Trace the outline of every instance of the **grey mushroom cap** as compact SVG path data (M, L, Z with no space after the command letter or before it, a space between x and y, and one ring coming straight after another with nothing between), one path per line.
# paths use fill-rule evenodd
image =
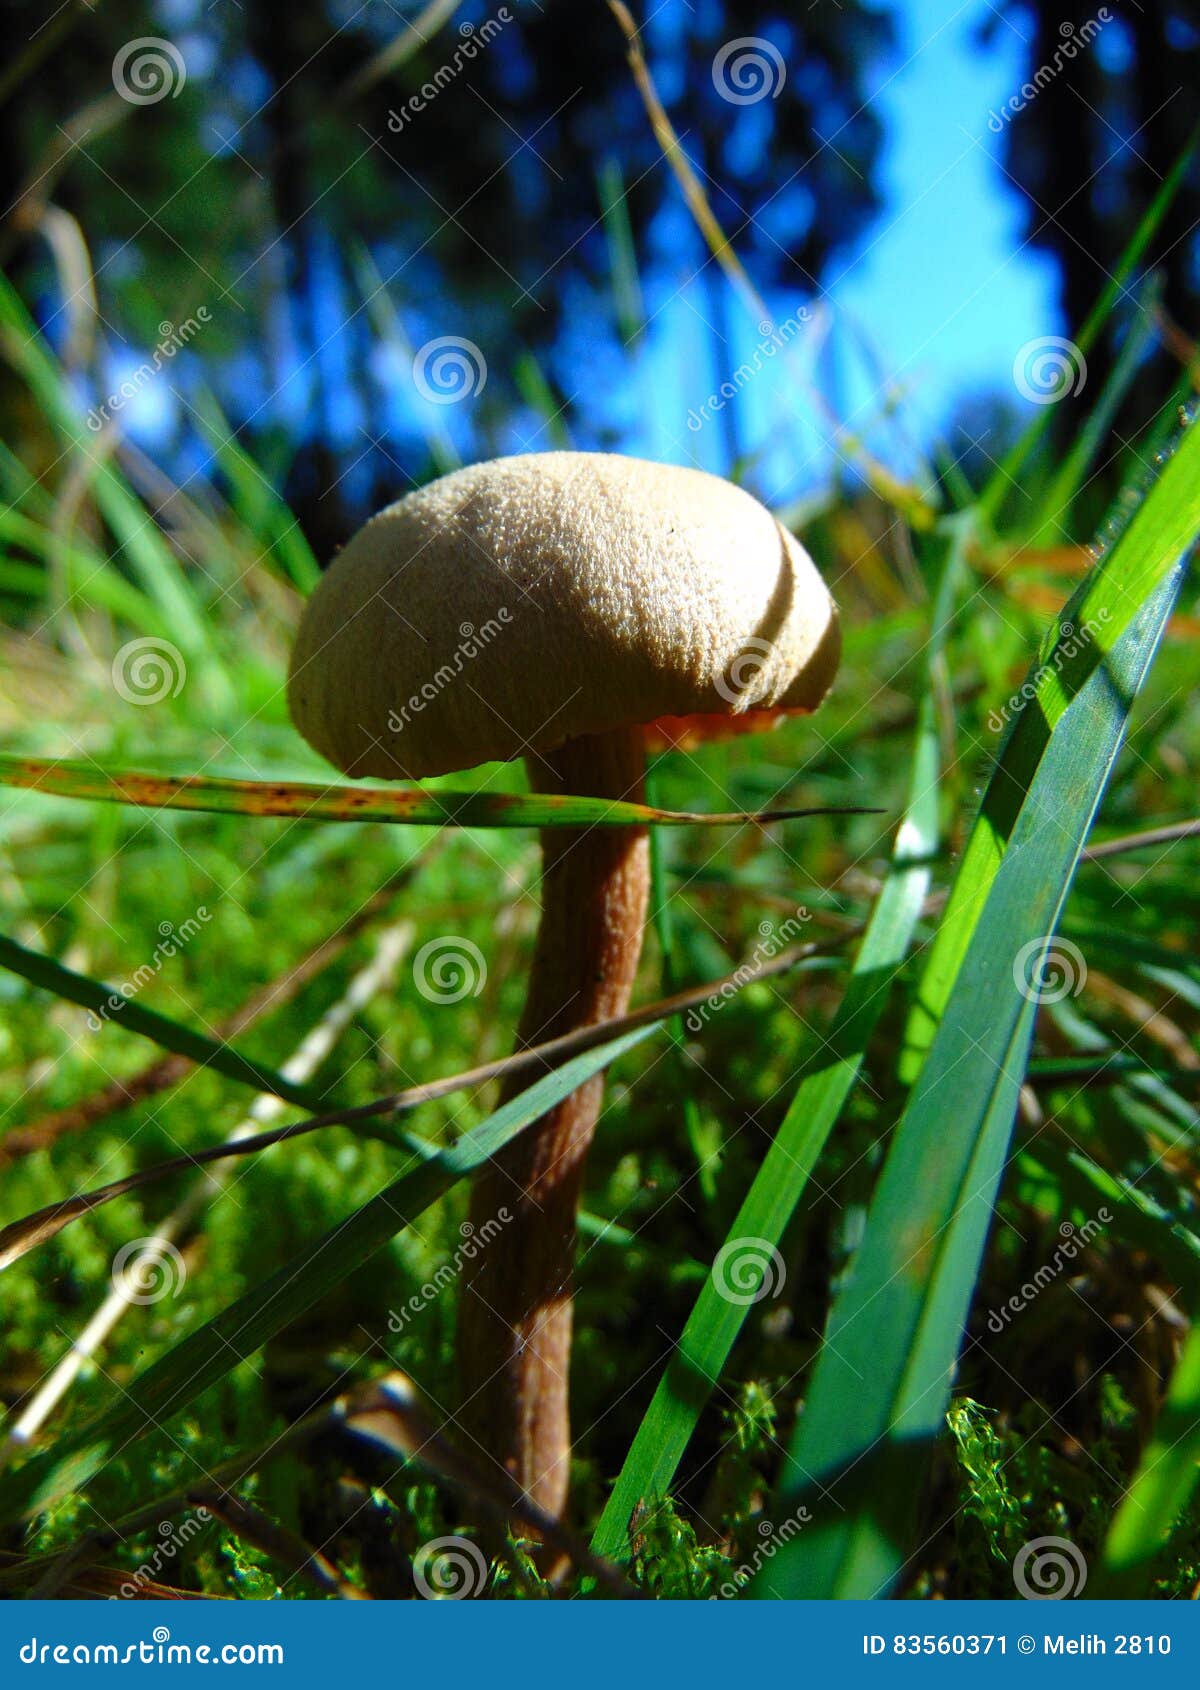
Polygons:
M292 657L288 700L295 725L312 746L348 775L419 779L556 748L571 739L667 718L702 718L707 728L750 726L762 713L814 709L827 691L841 655L836 607L804 547L750 494L705 472L609 454L554 452L489 460L441 478L382 511L350 540L318 584L303 614Z

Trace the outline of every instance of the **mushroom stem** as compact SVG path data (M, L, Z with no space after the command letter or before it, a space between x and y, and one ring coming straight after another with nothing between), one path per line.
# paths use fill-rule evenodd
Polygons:
M458 1348L464 1428L514 1477L531 1501L556 1520L564 1513L568 1488L570 1445L568 1391L577 1206L586 1156L602 1103L604 1075L597 1075L542 1117L475 1175L469 1218L479 1232L506 1207L512 1217L501 1237L478 1251L468 1268L459 1311ZM640 957L649 887L648 842L644 828L543 829L542 916L517 1044L541 1042L625 1012ZM644 744L640 726L572 740L554 752L528 759L531 783L537 790L641 801L644 787ZM504 1091L505 1098L528 1086L529 1076L520 1076Z

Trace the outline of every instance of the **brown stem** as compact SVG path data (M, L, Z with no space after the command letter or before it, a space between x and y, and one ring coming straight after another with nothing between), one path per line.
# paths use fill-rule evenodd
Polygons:
M530 1128L475 1175L470 1217L479 1232L506 1209L511 1217L500 1235L481 1248L468 1268L460 1304L458 1338L463 1427L509 1472L538 1508L557 1520L565 1512L570 1448L568 1393L576 1212L586 1155L603 1099L603 1076L598 1074ZM538 1043L619 1015L627 1008L640 956L649 885L648 844L645 829L543 829L542 916L517 1045ZM537 790L641 801L645 751L640 727L574 740L553 753L530 760L531 782ZM504 1086L504 1098L528 1087L530 1076L521 1073Z

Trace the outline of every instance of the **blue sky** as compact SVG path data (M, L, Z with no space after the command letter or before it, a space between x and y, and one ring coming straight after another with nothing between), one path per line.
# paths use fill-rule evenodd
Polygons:
M1020 33L1030 26L1008 9L985 52L972 39L991 8L977 3L960 6L953 0L907 0L897 11L901 51L882 72L878 94L888 131L882 182L886 208L863 250L830 283L835 302L869 327L886 365L913 386L922 413L939 417L952 397L969 389L992 390L1026 340L1060 331L1052 262L1021 244L1020 204L999 163L1003 137L988 129L989 112L998 111L1026 77L1028 55Z

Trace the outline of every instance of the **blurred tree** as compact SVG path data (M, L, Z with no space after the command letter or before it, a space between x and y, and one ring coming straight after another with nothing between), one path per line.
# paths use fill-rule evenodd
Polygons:
M1063 311L1069 333L1076 332L1110 278L1137 223L1188 144L1196 122L1195 90L1200 80L1200 4L1195 0L1144 0L1128 7L1113 0L1078 23L1063 22L1061 4L1032 0L1026 92L1013 90L1020 108L995 114L991 127L1003 124L1003 164L1027 198L1026 229L1030 241L1053 254L1060 268ZM1194 341L1199 329L1200 276L1196 230L1200 217L1200 170L1193 166L1147 258L1163 272L1163 310ZM1123 323L1118 313L1108 339L1089 360L1092 382L1108 373ZM997 17L986 24L985 41L1002 25ZM1155 380L1146 399L1163 390Z
M616 426L579 375L579 360L617 356L636 327L620 319L598 180L621 182L643 281L658 277L671 292L690 273L716 273L684 215L630 76L622 34L603 0L468 1L415 52L398 56L394 7L280 6L253 0L236 9L175 0L160 10L127 0L65 5L48 36L44 5L8 0L9 39L20 42L0 118L10 208L76 114L84 113L79 143L66 149L50 190L83 230L97 274L103 338L152 344L157 326L206 302L214 320L203 349L207 377L257 452L282 428L296 448L288 490L323 546L386 487L436 466L440 454L411 386L411 351L439 335L463 335L487 350L491 382L472 409L466 451L488 445L519 402L511 376L525 354L542 361L525 369L550 411L561 404L580 443L604 442ZM773 0L699 0L657 8L646 24L646 54L688 154L705 177L715 210L764 289L811 293L832 250L853 241L875 209L874 168L882 134L866 98L871 64L892 40L889 19L863 0L816 0L799 16ZM168 97L138 104L114 93L113 63L128 42L164 37L187 67ZM31 227L10 223L3 234L29 288L50 298L46 247ZM707 317L719 339L725 302L714 288ZM185 405L174 423L180 437L190 428ZM468 427L461 407L444 424Z
M548 339L562 304L561 268L599 253L597 166L606 155L620 159L634 228L641 235L671 189L627 65L624 40L605 4L516 7L516 19L460 74L444 96L409 114L403 107L447 58L448 39L440 35L382 95L404 120L388 131L383 99L372 106L386 150L404 180L436 202L436 221L447 222L447 254L460 270L509 295L525 334ZM738 239L765 287L779 282L810 289L831 250L853 239L877 205L871 179L881 131L865 103L864 76L892 37L885 16L857 3L817 0L800 21L761 0L710 0L697 6L657 8L647 30L646 54L690 156L704 174L718 214Z

